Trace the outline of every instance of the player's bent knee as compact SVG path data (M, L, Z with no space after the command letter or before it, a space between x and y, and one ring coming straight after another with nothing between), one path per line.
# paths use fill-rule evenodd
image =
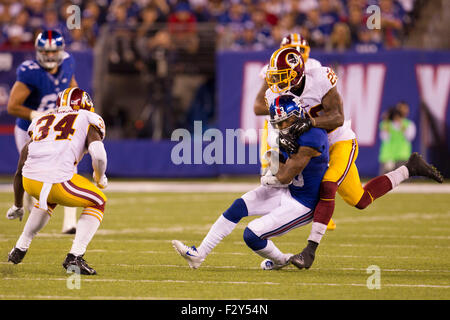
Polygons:
M248 247L255 251L260 250L266 247L267 245L267 241L268 240L262 239L255 234L248 226L244 231L243 236L244 240Z
M368 206L373 202L373 200L369 193L366 191L365 191L362 196L358 203L354 206L358 209L362 210L366 208Z
M230 221L234 223L238 223L242 218L248 216L248 212L247 207L243 199L241 198L235 200L231 206L223 213L223 216Z

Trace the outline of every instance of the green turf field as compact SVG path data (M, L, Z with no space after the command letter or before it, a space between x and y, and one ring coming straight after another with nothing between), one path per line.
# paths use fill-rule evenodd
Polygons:
M200 194L185 193L167 194L107 193L109 200L102 225L91 243L85 256L89 264L97 270L98 276L82 276L79 289L68 289L71 279L61 265L70 247L73 236L60 234L62 223L62 210L57 208L51 221L34 240L22 264L14 265L6 262L8 253L21 233L25 221L10 221L3 217L12 202L12 193L0 193L0 299L276 299L450 299L450 196L446 194L389 194L364 211L359 211L338 200L334 217L338 229L327 233L318 250L315 263L310 270L299 270L292 266L279 271L265 271L258 269L262 259L247 248L242 238L243 229L252 218L244 218L233 233L221 243L205 261L200 269L190 270L183 258L178 255L171 246L171 239L177 239L191 245L199 245L212 223L240 194L226 193ZM310 224L281 237L272 239L283 251L296 253L304 247L310 228ZM380 289L369 289L367 268L372 265L380 267Z

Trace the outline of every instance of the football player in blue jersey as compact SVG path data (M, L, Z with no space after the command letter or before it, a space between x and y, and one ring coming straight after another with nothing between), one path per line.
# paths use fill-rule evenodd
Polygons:
M41 116L48 110L54 109L58 93L69 87L78 87L74 74L74 60L72 56L64 50L65 46L64 40L62 36L59 32L52 30L47 30L39 34L35 41L36 55L36 59L24 61L17 69L17 78L11 90L7 107L8 113L17 118L14 133L16 144L19 154L24 146L29 140L27 132L28 127L33 119ZM65 207L64 214L63 233L75 233L76 221L76 208ZM27 195L25 198L26 207L30 211L33 204L31 198Z
M319 190L322 179L327 169L329 157L328 148L328 137L325 129L313 128L296 139L299 147L295 154L289 154L282 149L280 154L274 150L270 150L270 167L267 173L261 179L261 186L248 192L234 202L215 222L198 248L188 246L177 240L171 241L175 249L186 260L191 268L198 268L206 257L219 242L233 231L239 221L245 216L263 216L250 222L245 230L243 235L246 243L253 251L265 259L261 264L261 268L265 270L279 269L289 264L292 254L282 253L269 238L282 235L297 227L305 225L312 221L314 209L319 199ZM269 108L271 124L282 132L288 132L291 126L303 116L292 95L282 95L275 99Z

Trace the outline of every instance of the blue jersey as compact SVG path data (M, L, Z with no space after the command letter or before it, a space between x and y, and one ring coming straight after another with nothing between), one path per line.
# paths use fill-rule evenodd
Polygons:
M328 137L325 130L317 128L311 128L310 130L300 136L297 140L299 146L311 147L321 153L321 155L316 157L311 158L307 165L300 174L295 177L289 187L292 197L305 206L312 209L315 207L319 199L319 195L320 185L324 175L328 167L329 157L329 152ZM282 151L282 154L287 158L288 156L287 152Z
M57 73L52 75L39 65L36 60L28 60L23 62L17 69L17 81L24 83L28 87L31 92L25 101L23 105L33 110L44 111L55 108L55 103L59 92L69 87L72 78L74 74L75 65L73 57L67 53L66 53L63 61L59 67ZM23 130L27 130L31 122L24 119L18 118L16 121L17 126Z

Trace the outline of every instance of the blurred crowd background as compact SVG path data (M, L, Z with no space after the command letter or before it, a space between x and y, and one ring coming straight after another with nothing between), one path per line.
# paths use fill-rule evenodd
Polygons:
M139 37L152 36L154 23L168 23L167 30L172 34L182 33L197 34L196 23L213 22L217 37L217 46L221 49L244 50L260 50L277 46L285 34L299 32L310 42L312 47L330 50L340 50L373 51L399 47L415 16L414 0L229 0L74 0L3 0L0 6L0 23L1 27L0 42L3 49L26 48L32 46L35 35L44 28L59 29L64 34L69 50L82 50L94 47L101 26L108 25L125 29L139 28ZM365 9L374 3L380 6L382 17L382 25L380 30L369 30L366 26L367 13ZM68 15L67 7L74 4L81 8L82 24L81 29L68 30L65 26ZM194 52L198 41L193 36L187 47ZM158 38L156 42L165 40Z
M94 54L94 65L93 94L97 109L107 121L111 138L151 138L156 140L169 138L174 129L181 127L192 129L193 120L203 120L205 131L215 120L215 56L219 50L264 50L277 48L283 37L290 33L299 32L306 38L311 46L313 56L315 50L369 53L403 47L426 1L420 0L176 0L2 0L0 4L0 51L32 49L35 36L43 29L57 29L63 34L66 42L66 50L70 52L92 50ZM368 17L367 7L374 4L378 5L381 12L381 29L370 30L366 25ZM65 24L71 12L66 9L73 4L80 8L81 19L80 29L69 30Z

